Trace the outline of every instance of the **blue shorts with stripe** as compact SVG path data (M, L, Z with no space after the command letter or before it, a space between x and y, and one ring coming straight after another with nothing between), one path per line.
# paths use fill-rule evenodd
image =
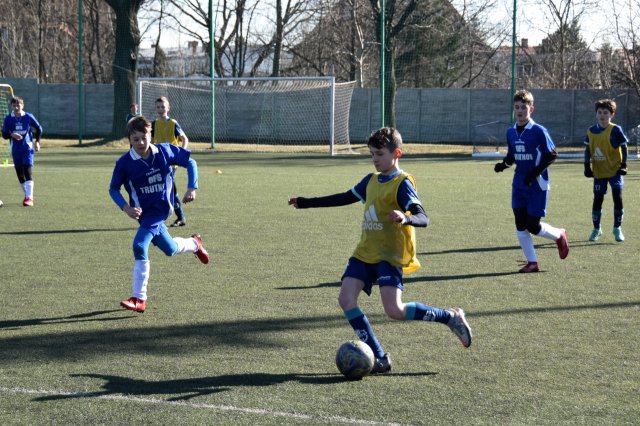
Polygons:
M380 287L385 286L392 286L404 290L402 283L403 272L401 267L396 267L385 261L373 264L364 262L354 257L351 257L344 273L342 279L346 277L355 278L364 282L364 291L367 295L371 295L373 285L377 282Z

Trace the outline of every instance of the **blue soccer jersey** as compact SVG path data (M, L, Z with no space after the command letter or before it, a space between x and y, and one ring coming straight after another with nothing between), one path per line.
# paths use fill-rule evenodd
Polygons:
M120 193L120 189L123 184L129 196L129 206L142 208L142 213L139 219L140 225L146 228L152 228L164 222L173 212L173 178L171 166L176 165L188 168L188 187L194 189L198 188L197 169L195 161L190 158L190 151L177 146L166 144L150 145L151 153L145 160L132 149L117 160L110 185L110 195L121 209L126 202Z
M23 136L21 140L11 138L11 147L14 164L18 166L23 165L32 165L34 149L33 145L34 139L32 129L36 129L37 135L41 134L43 129L35 117L30 113L26 112L20 117L16 117L12 111L11 113L5 117L2 129L2 134L7 134L18 133Z
M524 183L524 177L542 163L543 158L555 151L555 146L546 128L530 120L521 132L517 131L517 126L515 125L508 129L506 135L508 147L508 156L512 156L515 160L516 166L513 181L514 190L529 188ZM549 177L548 170L545 168L530 188L537 188L543 191L549 190Z

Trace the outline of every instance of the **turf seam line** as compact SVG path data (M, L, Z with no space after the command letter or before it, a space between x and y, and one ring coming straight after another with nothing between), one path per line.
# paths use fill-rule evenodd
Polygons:
M313 415L291 412L273 411L265 409L253 408L243 408L234 406L202 403L194 403L182 401L170 401L152 398L143 398L122 394L100 395L88 392L71 392L25 389L27 388L14 388L0 387L0 393L26 394L35 395L49 395L67 397L81 397L152 404L176 406L223 411L230 411L249 414L265 415L275 417L293 418L307 420L314 420L340 422L348 424L369 425L375 426L379 425L392 426L411 426L406 424L381 422L369 420L357 419L339 416L329 416Z

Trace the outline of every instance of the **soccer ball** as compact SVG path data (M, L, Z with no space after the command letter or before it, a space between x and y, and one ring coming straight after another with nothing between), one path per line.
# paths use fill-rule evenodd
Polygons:
M374 365L375 359L374 355L370 347L365 342L351 340L341 345L336 354L336 365L339 371L347 378L351 380L359 380L368 375L371 371Z

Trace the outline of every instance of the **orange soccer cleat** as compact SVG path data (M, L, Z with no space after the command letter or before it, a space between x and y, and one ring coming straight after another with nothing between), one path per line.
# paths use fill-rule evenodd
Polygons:
M146 303L145 301L135 297L130 297L130 298L121 302L120 303L120 304L123 308L137 312L142 313L144 312L146 307Z
M197 250L194 253L197 258L204 264L208 264L209 260L209 256L207 252L204 248L202 244L201 238L199 234L195 234L191 237L194 238L198 246Z

